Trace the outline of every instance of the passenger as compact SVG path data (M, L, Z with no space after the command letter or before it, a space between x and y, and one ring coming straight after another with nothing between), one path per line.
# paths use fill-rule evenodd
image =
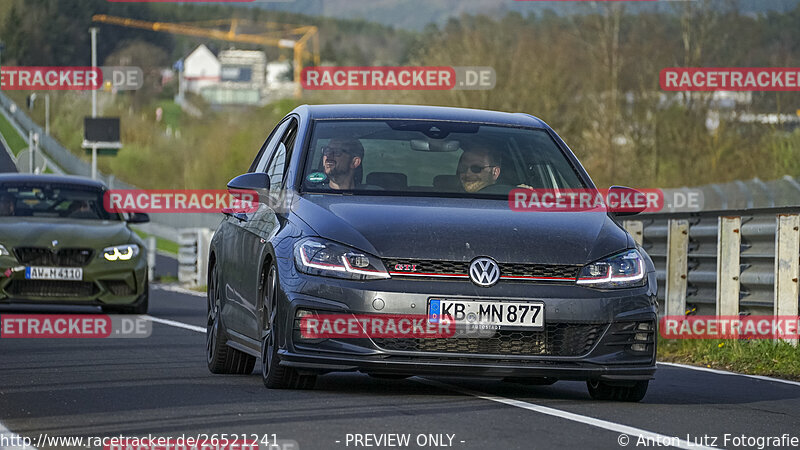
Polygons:
M460 158L457 170L457 174L463 188L466 192L473 193L481 190L496 183L501 171L501 163L502 157L499 151L488 143L482 140L472 140L461 144L464 151Z

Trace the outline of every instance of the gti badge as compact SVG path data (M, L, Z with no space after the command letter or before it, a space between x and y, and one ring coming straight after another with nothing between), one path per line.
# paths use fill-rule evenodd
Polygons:
M500 277L500 271L496 262L490 258L484 257L474 259L470 265L469 272L471 281L475 284L482 287L489 287L497 283Z

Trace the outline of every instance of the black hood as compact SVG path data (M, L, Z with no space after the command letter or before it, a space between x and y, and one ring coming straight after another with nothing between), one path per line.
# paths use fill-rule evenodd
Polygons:
M298 201L294 212L320 236L349 245L382 258L403 258L468 261L478 256L489 256L500 262L559 264L584 264L632 246L627 233L603 212L516 212L511 210L507 202L495 200L447 198L306 194Z

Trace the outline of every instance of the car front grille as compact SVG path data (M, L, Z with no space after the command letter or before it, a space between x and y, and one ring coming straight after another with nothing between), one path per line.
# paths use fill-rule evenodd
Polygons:
M7 293L11 296L44 297L88 297L97 294L97 287L93 282L77 281L37 280L13 280L6 288Z
M114 295L120 296L133 295L135 291L130 287L126 281L122 280L107 280L102 282L110 292L111 291Z
M493 336L481 337L419 338L373 338L374 343L382 349L392 351L454 353L479 355L518 356L580 356L589 352L601 336L608 324L555 323L546 325L542 331L516 331L506 330L496 331Z
M391 258L382 260L392 276L468 278L470 262L404 259ZM572 281L576 279L581 266L577 265L549 264L499 263L501 279L528 281Z
M78 248L64 248L56 250L42 247L16 247L14 250L16 256L20 263L27 265L38 266L80 267L87 265L91 260L93 253L92 249Z

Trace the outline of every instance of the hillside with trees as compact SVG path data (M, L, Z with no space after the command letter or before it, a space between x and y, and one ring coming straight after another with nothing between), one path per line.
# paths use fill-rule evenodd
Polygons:
M100 168L141 187L218 187L245 169L276 121L296 104L341 102L430 104L525 112L538 116L554 127L582 160L599 185L622 184L645 187L687 186L749 178L774 179L787 174L800 177L800 129L784 124L743 123L736 118L742 114L794 114L800 107L798 92L753 92L749 99L726 108L707 93L665 93L659 88L658 75L664 67L800 67L800 5L786 12L770 11L755 14L732 1L674 2L667 10L645 10L623 3L598 4L580 14L569 15L546 12L535 14L507 13L501 17L466 14L416 32L358 20L344 20L279 11L221 5L132 4L90 0L69 5L51 0L15 1L0 23L0 37L8 46L3 63L23 65L88 65L90 16L101 13L152 20L183 22L235 17L319 26L322 60L335 65L393 65L492 66L497 74L496 88L488 91L356 91L306 92L301 100L286 100L258 108L212 108L197 100L204 112L202 119L188 116L172 103L175 87L147 79L151 88L132 93L100 94L102 114L122 116L125 147L117 158L102 158ZM101 25L99 44L100 61L118 61L123 54L139 67L167 67L202 42L215 49L228 48L228 43ZM81 120L89 110L88 93L70 92L55 95L53 131L63 143L80 155ZM153 111L161 105L166 120L156 124ZM278 58L279 51L265 48L269 59ZM9 92L19 102L27 93ZM43 123L43 113L37 109L32 115ZM707 127L710 118L718 119L718 127Z

